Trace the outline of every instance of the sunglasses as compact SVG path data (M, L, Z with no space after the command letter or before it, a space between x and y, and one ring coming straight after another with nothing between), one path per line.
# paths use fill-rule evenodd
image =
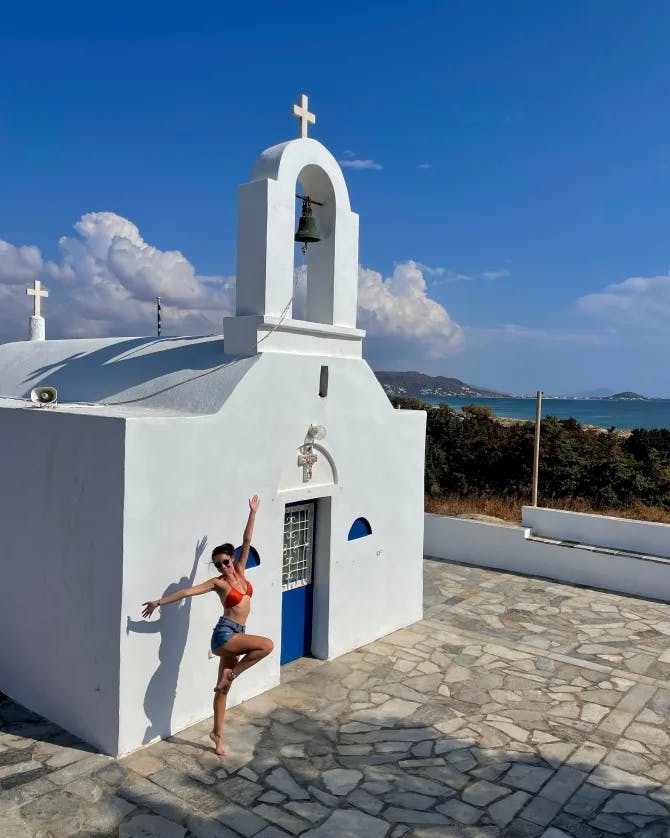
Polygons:
M231 559L224 559L220 561L213 560L214 567L220 570L223 566L227 566L231 563Z

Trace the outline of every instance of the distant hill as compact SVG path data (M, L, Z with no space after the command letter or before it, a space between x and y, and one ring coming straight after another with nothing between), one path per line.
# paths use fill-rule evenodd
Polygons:
M403 372L395 371L377 371L375 374L389 396L414 397L444 397L448 396L465 397L505 397L509 394L498 392L467 384L455 378L440 376L431 376L414 371Z
M648 400L648 397L639 394L631 391L626 391L617 393L610 396L606 396L601 398L608 400Z

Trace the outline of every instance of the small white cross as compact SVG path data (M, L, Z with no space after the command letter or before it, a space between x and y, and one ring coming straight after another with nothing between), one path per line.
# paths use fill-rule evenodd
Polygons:
M297 117L300 121L299 136L305 139L308 135L308 124L315 124L316 120L315 114L309 112L308 107L308 96L304 94L300 94L300 106L293 104L292 109L293 115Z
M34 316L37 317L41 316L41 297L48 297L49 293L47 289L41 289L41 281L36 279L34 282L34 289L27 288L26 291L27 295L34 297Z
M312 477L313 467L316 463L318 459L317 455L314 454L312 446L308 445L303 447L304 453L298 457L298 465L303 467L303 482L308 482Z

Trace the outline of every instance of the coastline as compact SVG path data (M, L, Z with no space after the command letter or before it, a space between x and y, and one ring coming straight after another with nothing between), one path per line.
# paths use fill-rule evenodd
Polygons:
M579 422L580 426L585 430L601 433L612 433L623 438L627 438L632 434L632 429L628 428L615 428L611 431L607 428L597 425ZM531 419L515 417L501 417L493 414L491 418L500 424L507 427L517 424L535 424L535 420Z
M542 417L553 416L560 420L572 418L585 428L592 428L607 431L612 427L629 435L633 429L663 429L670 430L670 400L641 401L625 400L618 401L602 400L576 400L568 399L556 400L544 398L542 404ZM474 404L489 408L495 417L520 421L535 421L535 399L515 399L468 397L419 397L424 404L435 406L445 404L458 411L467 405Z

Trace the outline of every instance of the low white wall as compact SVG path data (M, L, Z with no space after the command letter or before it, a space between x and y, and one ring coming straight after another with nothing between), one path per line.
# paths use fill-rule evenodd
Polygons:
M534 535L613 549L630 551L652 556L670 558L670 525L666 524L544 508L524 506L522 510L523 525L532 529Z
M432 557L552 579L563 582L670 601L670 563L605 553L574 547L568 547L531 540L529 528L500 525L438 515L425 514L424 552L427 557Z

